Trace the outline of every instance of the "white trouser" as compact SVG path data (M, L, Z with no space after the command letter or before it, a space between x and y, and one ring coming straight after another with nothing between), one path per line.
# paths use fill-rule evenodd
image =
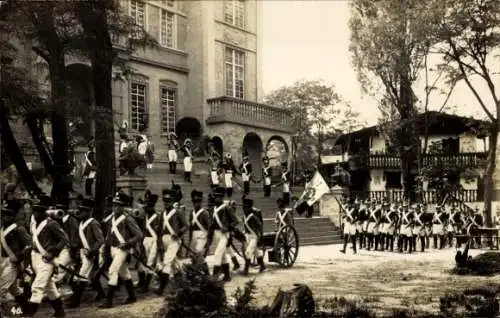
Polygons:
M378 228L378 226L376 222L368 222L367 227L367 233L377 235L379 233Z
M288 183L283 183L283 193L289 193L290 191L290 184Z
M187 172L191 172L192 170L192 161L191 157L187 156L188 157L184 157L183 164L184 162L184 171Z
M16 284L17 272L15 265L12 263L8 257L0 257L0 304L4 300L8 300L8 295L10 294L14 296L19 295Z
M443 225L441 224L434 224L433 223L432 228L433 235L443 235L444 233L443 229Z
M80 249L80 253L81 265L79 272L79 275L86 278L86 280L82 278L78 277L75 279L82 281L87 281L90 280L91 273L94 266L94 264L93 259L89 258L85 255L85 249Z
M265 177L264 180L264 185L269 186L267 185L271 185L271 178L269 177Z
M44 261L41 254L35 251L31 251L31 256L32 266L35 273L35 277L32 283L31 289L32 293L30 300L33 303L40 304L45 294L51 300L59 299L60 295L52 276L55 270L55 266L53 262L48 263Z
M158 253L158 245L157 238L155 237L144 237L143 241L143 245L145 250L146 256L146 265L148 265L148 267L153 268L157 265L156 262L157 257ZM151 270L146 268L144 268L146 272L151 272Z
M167 234L168 235L163 235L162 240L164 248L163 262L161 271L166 274L173 274L173 267L175 263L177 254L180 248L180 243L179 239L175 240L172 239L172 236Z
M211 176L211 180L213 185L219 185L219 176L217 171L211 170L210 174Z
M219 230L215 230L214 233L214 239L218 242L216 246L214 258L214 263L217 267L218 266L222 265L223 263L227 263L226 258L226 253L228 242L229 237L229 233L223 233L223 232Z
M355 235L356 233L356 225L349 222L345 222L344 225L343 234L346 235Z
M245 251L245 255L246 259L251 260L254 258L252 257L258 257L256 258L262 257L262 252L257 246L258 240L258 236L254 234L251 234L247 233L246 236L247 246Z
M401 229L400 234L403 236L407 236L409 237L413 235L413 231L412 226L404 224L402 226L401 224Z
M206 232L199 230L195 231L193 231L192 236L192 237L194 244L194 251L198 253L204 253L206 244L208 239L208 236Z
M168 151L168 161L171 162L176 162L177 160L177 154L176 150L171 149L169 150Z
M68 267L70 266L72 262L69 248L64 248L60 253L56 259L56 263ZM58 273L54 277L54 281L57 283L61 281L64 278L67 273L66 271L60 268L58 268Z
M231 188L233 187L232 182L233 174L231 173L225 173L224 175L225 187L227 188Z
M107 284L110 286L117 286L118 282L118 278L121 278L125 280L131 280L131 275L126 260L128 255L128 251L117 248L118 247L111 246L111 253L112 261L109 267L108 274L109 279Z

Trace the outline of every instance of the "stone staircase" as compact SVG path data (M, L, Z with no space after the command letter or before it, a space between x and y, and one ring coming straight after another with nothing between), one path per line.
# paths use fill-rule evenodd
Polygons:
M153 168L144 172L143 170L138 170L138 175L144 175L148 181L148 189L159 196L164 188L170 188L173 181L181 186L184 198L183 201L190 209L190 193L194 189L204 192L205 201L208 194L211 190L207 164L199 162L195 162L191 179L193 183L188 183L184 181L184 173L182 162L177 163L177 174L170 174L168 163L164 162L155 162ZM320 245L340 243L341 239L340 232L327 217L313 216L313 218L306 218L295 215L295 225L301 246L312 245ZM251 187L249 197L253 199L255 206L262 210L264 221L264 232L270 232L275 230L275 226L274 219L277 208L276 201L282 195L282 191L281 187L272 188L270 197L264 197L263 194L262 184L251 183ZM234 188L233 198L239 205L243 193ZM292 188L292 195L300 196L302 192L302 188ZM242 218L241 206L237 209L239 218ZM240 183L239 178L236 178L238 183ZM161 207L161 203L159 203L158 207Z

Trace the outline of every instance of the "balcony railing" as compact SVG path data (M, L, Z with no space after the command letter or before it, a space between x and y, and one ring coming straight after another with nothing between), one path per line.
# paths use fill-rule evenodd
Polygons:
M433 154L428 154L423 157L423 167L443 167L453 165L463 168L480 168L484 167L488 153L482 152L477 152L475 153L461 153L453 155ZM400 168L400 159L398 156L387 154L371 154L369 155L352 155L349 157L352 162L351 167L357 169L361 168L370 169L396 169Z
M216 98L208 99L207 102L210 108L210 114L207 120L207 124L213 124L227 122L241 124L259 128L270 129L289 133L293 133L294 130L292 126L291 115L290 111L282 108L256 103L229 97L218 97Z
M381 200L387 199L392 202L405 201L404 192L401 190L373 191L353 191L335 190L331 193L337 196L348 195L353 198L376 200ZM479 190L474 189L452 191L451 196L463 202L474 202L481 201L483 198L479 196ZM442 203L442 199L437 191L433 190L426 191L422 191L421 194L422 201L431 204L438 204Z

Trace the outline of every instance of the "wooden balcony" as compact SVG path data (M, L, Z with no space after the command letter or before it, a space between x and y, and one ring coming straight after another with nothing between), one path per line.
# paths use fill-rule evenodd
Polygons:
M405 201L404 192L398 189L393 190L381 191L350 191L336 190L331 193L338 196L347 195L353 198L357 197L361 199L380 200L388 199L392 202L400 202ZM481 201L484 199L479 196L479 190L475 189L471 190L470 189L466 190L458 190L451 193L452 197L464 202L474 202ZM429 190L421 192L421 197L423 202L430 204L439 204L443 201L435 190Z
M424 156L423 163L424 167L434 167L457 166L461 168L484 168L486 163L487 153L483 152L478 152L476 153L461 153L454 155L432 154L428 154ZM400 159L398 156L387 154L371 154L369 155L352 155L349 157L350 165L353 170L358 169L400 169Z
M281 108L252 102L224 96L206 100L211 111L206 121L207 124L234 123L254 127L273 130L278 132L293 133L294 129L292 126L291 114L288 110Z

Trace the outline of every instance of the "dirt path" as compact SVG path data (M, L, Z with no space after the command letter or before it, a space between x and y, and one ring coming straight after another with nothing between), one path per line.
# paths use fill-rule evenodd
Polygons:
M417 253L411 255L386 252L374 252L362 251L355 255L351 253L346 255L339 252L340 247L335 245L305 247L301 249L297 262L293 268L286 270L269 265L265 273L259 274L254 273L247 277L234 275L233 280L225 286L228 297L249 279L255 278L258 289L256 303L262 305L271 304L279 288L288 289L295 283L305 283L311 288L319 305L326 307L331 306L331 299L336 296L360 301L382 314L397 308L410 308L418 311L435 312L439 311L439 297L447 292L480 285L489 282L500 284L500 276L489 277L458 276L449 274L449 270L454 266L455 249ZM153 313L158 311L162 304L162 297L142 296L136 304L116 307L108 310L99 309L94 306L85 306L77 310L67 310L67 317L153 317ZM48 317L49 309L42 312L35 317ZM481 251L473 250L471 256L477 255Z

